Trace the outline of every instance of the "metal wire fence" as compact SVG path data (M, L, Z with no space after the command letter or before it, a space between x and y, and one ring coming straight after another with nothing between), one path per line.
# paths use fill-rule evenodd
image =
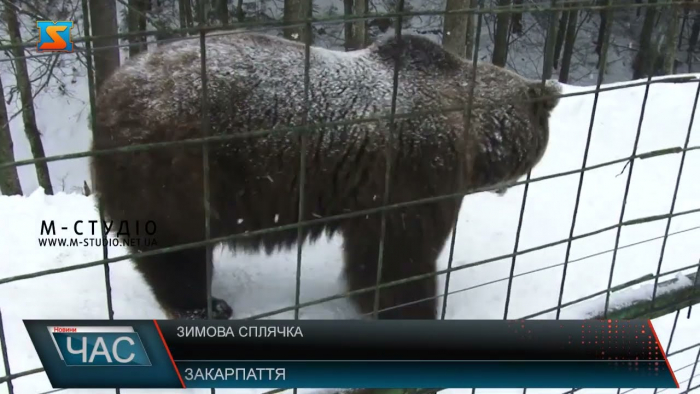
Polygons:
M680 302L662 303L657 289L664 278L693 268L700 273L700 263L662 272L668 237L697 230L700 226L671 232L671 219L700 212L700 206L676 212L676 201L687 154L700 148L689 143L700 92L700 79L692 76L674 76L653 80L651 74L646 80L612 86L602 86L610 40L610 23L604 29L600 66L595 88L561 94L561 98L593 94L593 103L581 168L538 177L527 177L511 186L524 186L513 252L466 264L453 261L458 224L452 228L449 245L448 267L433 273L387 282L381 280L384 238L386 230L386 213L392 210L434 202L462 198L466 195L498 189L494 187L469 190L407 202L390 204L388 192L383 194L383 203L381 207L303 221L307 133L318 128L387 121L391 125L387 138L392 141L396 121L441 112L463 112L467 129L476 104L473 100L477 68L471 74L471 90L467 105L433 111L401 113L396 110L399 74L398 57L394 68L391 108L388 116L366 118L359 120L314 124L309 121L310 51L311 45L308 39L304 44L304 113L302 126L261 130L231 135L212 135L209 121L206 34L215 31L225 34L238 34L277 27L302 27L310 33L312 25L354 22L379 17L392 18L397 39L402 37L403 17L424 15L470 14L476 16L476 29L480 32L484 15L503 13L541 13L549 17L543 64L551 69L554 50L554 35L558 11L587 10L606 13L608 20L612 20L614 10L623 8L678 7L679 2L629 3L606 1L552 1L547 5L532 3L490 7L481 0L478 7L451 11L406 11L404 0L398 0L392 12L327 18L313 17L310 6L305 19L294 21L234 22L227 26L208 26L201 11L198 27L169 30L180 37L165 41L199 40L201 54L202 104L201 128L203 137L177 141L151 143L123 148L90 151L0 163L0 169L93 156L188 145L201 145L203 150L205 233L207 240L111 258L105 244L103 248L103 259L59 268L1 278L0 285L60 273L103 265L106 290L106 300L109 320L114 318L110 277L110 264L135 258L205 246L212 248L221 242L258 236L278 231L297 230L296 287L294 304L248 317L258 319L292 311L297 320L301 308L364 293L374 292L374 315L385 310L379 308L379 289L445 274L444 290L436 297L444 299L439 316L445 320L448 296L496 283L507 282L507 291L503 319L514 318L509 312L514 279L553 268L562 268L557 305L519 318L532 319L555 311L555 318L560 319L562 309L604 295L605 306L598 318L610 317L610 299L613 292L646 282L653 282L654 288L650 305L632 317L652 318L675 312L675 319L668 343L664 345L669 357L691 351L698 352L695 361L676 369L677 373L691 368L690 378L680 382L683 394L700 388L696 375L700 350L700 342L677 350L671 347L681 311L686 309L689 318L692 306L699 298L696 291ZM260 136L283 131L297 132L301 142L298 206L299 213L297 223L219 237L211 237L208 175L209 169L209 143ZM337 294L306 302L300 301L302 256L304 228L370 214L381 214L380 250L377 263L377 280L374 286ZM569 175L579 176L576 197L568 238L524 249L519 248L528 193L531 184ZM645 86L633 148L629 156L593 165L589 165L589 151L600 93L627 88ZM697 88L684 145L639 153L638 148L651 84L697 84ZM624 220L634 166L637 161L657 158L670 155L681 155L670 211L631 220ZM585 174L590 171L624 163L628 169L618 223L575 235L575 228L578 216ZM605 289L568 302L563 297L568 271L571 265L604 254L612 254L612 260ZM657 240L662 242L656 273L613 287L613 276L619 251ZM90 120L95 131L95 97L93 53L114 47L94 47L94 41L102 37L91 36L88 0L81 0L85 37L73 37L73 43L85 62L89 86ZM450 280L453 273L498 261L510 258L510 272L508 276L456 290L450 290ZM516 260L520 256L559 245L567 245L564 261L516 274ZM616 234L614 248L574 259L571 255L572 242L613 230ZM624 245L620 244L620 234L625 227L660 221L666 222L664 235ZM14 393L13 380L43 372L43 368L11 372L3 321L0 313L0 344L5 373L0 379L0 385L6 384L10 394ZM110 37L120 38L155 36L154 30L119 34ZM386 172L384 190L390 190L391 159L387 151ZM0 46L2 50L33 47L36 43L27 42ZM480 39L477 33L474 43L473 65L477 65ZM207 282L208 314L211 319L211 281ZM212 268L211 253L207 253L207 277ZM33 58L52 55L29 53L24 58ZM14 2L3 0L6 7L14 6ZM16 60L22 57L16 56L2 61ZM421 391L429 394L438 390L434 389ZM617 389L618 394L633 391ZM698 273L693 277L697 289ZM564 393L571 393L581 390L574 388ZM273 390L265 394L272 394L283 390ZM103 207L98 207L103 220Z

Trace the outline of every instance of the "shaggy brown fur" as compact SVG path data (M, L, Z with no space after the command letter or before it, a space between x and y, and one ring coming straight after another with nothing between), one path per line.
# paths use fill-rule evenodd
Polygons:
M394 132L389 203L397 203L516 181L539 161L548 143L548 118L558 99L535 102L525 100L558 94L557 84L541 85L493 65L479 65L470 130L465 130L462 111L397 120ZM388 115L391 105L394 56L402 57L396 110L398 114L466 104L472 66L425 38L406 35L399 43L394 37L360 51L344 53L312 47L310 63L310 124ZM92 148L106 149L146 143L200 138L201 107L200 51L198 41L191 40L167 45L129 61L107 81L99 93L96 120L99 125ZM257 34L214 35L207 38L207 66L211 133L218 136L301 124L304 105L304 46L281 39ZM179 147L99 156L93 158L94 188L110 219L129 222L153 220L157 225L157 249L204 239L203 168L202 149L198 144ZM211 237L218 237L297 222L300 150L298 134L278 130L261 137L247 137L210 144ZM383 200L388 125L387 121L315 129L307 134L304 221L380 206ZM388 211L381 280L386 282L436 271L436 260L456 220L461 203L452 199ZM204 318L206 314L205 247L139 259L134 260L162 307L171 317ZM346 277L351 290L375 286L379 248L380 214L372 214L305 228L304 236L314 240L325 231L342 234ZM429 278L380 290L380 318L436 318L436 278ZM228 246L250 252L292 247L297 241L296 229L236 240ZM354 298L363 314L373 310L374 291ZM215 298L214 310L217 318L229 318L233 312L226 302Z

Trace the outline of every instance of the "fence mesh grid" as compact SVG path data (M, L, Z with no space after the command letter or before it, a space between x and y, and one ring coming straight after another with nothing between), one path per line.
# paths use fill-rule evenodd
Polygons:
M446 246L449 253L447 268L436 272L390 282L382 281L382 262L387 211L438 201L463 198L467 195L487 191L495 191L497 187L476 189L407 202L390 204L391 143L387 144L385 190L382 207L303 221L307 137L309 131L324 127L388 121L388 139L394 138L396 120L423 116L433 113L463 111L466 130L470 127L477 68L472 68L470 95L466 106L429 111L397 113L397 94L401 58L395 57L390 111L389 116L320 124L309 124L310 55L312 26L364 21L380 17L393 19L395 34L401 41L403 18L413 16L462 14L476 16L477 31L481 31L484 16L505 13L541 13L548 17L542 76L543 85L553 64L554 38L559 12L577 10L604 12L608 21L612 20L616 9L629 8L636 9L680 7L679 1L626 3L611 1L551 0L549 4L537 3L489 6L480 0L477 7L448 11L426 11L406 12L403 0L397 0L393 12L323 18L312 16L313 7L307 7L305 19L289 21L247 21L211 26L205 19L205 1L199 1L198 26L178 29L167 28L168 33L180 36L164 42L200 39L202 94L201 101L201 138L145 144L123 148L81 152L0 163L0 169L123 152L201 144L203 155L204 183L205 241L109 258L107 244L102 244L103 259L65 267L0 278L0 285L33 278L103 265L108 319L114 318L110 277L110 264L134 258L204 246L210 249L220 242L297 229L296 278L295 301L293 305L248 317L256 320L292 310L296 320L302 308L367 292L374 292L374 317L379 311L379 289L445 274L445 286L437 298L443 298L440 318L445 319L449 295L465 292L499 282L508 282L503 319L515 318L509 312L513 282L517 278L558 267L562 269L557 305L517 319L532 319L555 311L555 319L560 319L562 309L605 294L605 306L599 318L608 318L611 293L653 280L652 305L634 317L657 317L676 312L668 343L662 343L669 357L686 352L696 352L695 361L677 368L675 372L691 369L690 377L679 382L683 394L700 388L696 373L700 356L700 342L680 349L672 346L681 312L686 310L689 319L697 294L680 303L657 305L659 284L666 277L695 268L694 284L697 288L700 263L662 272L668 237L700 229L700 225L671 233L671 222L673 218L700 212L700 206L676 212L676 202L687 153L700 148L689 144L700 92L700 79L692 76L675 76L652 79L652 71L645 80L613 86L602 86L610 44L612 22L603 27L599 70L595 88L560 94L561 98L588 95L594 96L581 168L538 177L528 176L510 187L524 185L513 252L462 265L453 260L458 227L456 221ZM300 27L304 29L304 111L302 126L260 130L232 135L210 135L206 40L207 33L234 34L276 28ZM208 175L209 167L209 143L259 136L278 131L298 132L301 149L297 223L221 237L211 237ZM306 302L300 301L302 254L305 227L376 213L382 215L376 286L342 293ZM578 173L578 185L568 238L524 249L520 248L520 238L530 184ZM645 90L637 124L633 148L629 156L593 165L588 164L589 152L600 93L644 85ZM651 84L697 84L684 145L644 152L637 151ZM670 211L632 220L624 220L635 161L681 154ZM618 223L588 232L574 235L586 172L622 163L628 169ZM606 288L568 302L563 300L569 265L608 253L613 254ZM613 277L618 251L657 240L662 242L656 272L613 287ZM110 36L90 36L89 0L81 0L84 37L72 38L77 53L84 59L88 79L91 129L95 131L95 89L93 54L115 46L94 47L95 40L112 37L117 39L154 36L156 31L129 32ZM451 273L503 260L510 259L510 276L450 291ZM516 274L517 257L558 245L567 245L563 262ZM572 242L608 231L615 231L614 248L574 259L570 256ZM622 228L657 221L666 221L664 235L624 245L619 244ZM0 377L0 385L5 383L10 394L14 393L13 380L43 372L43 368L11 372L6 337L0 310L0 343L5 375ZM5 58L1 62L53 56L24 51L36 46L36 41L0 45L3 51L21 48L25 55ZM480 33L474 36L473 66L479 61ZM211 279L207 284L208 309L207 316L211 319ZM19 8L13 0L1 0L4 7ZM212 255L208 252L207 273L212 269ZM437 389L416 391L416 393L435 393ZM103 208L98 206L100 219L104 219ZM122 47L142 44L127 43L116 45ZM618 389L617 394L635 391ZM264 394L272 394L284 390L271 390ZM571 393L581 390L574 388L564 393ZM123 0L115 1L129 7ZM667 389L656 389L655 394Z

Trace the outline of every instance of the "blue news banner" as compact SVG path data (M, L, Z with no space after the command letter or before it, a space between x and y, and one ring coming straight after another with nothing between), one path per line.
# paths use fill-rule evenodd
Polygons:
M25 324L53 388L394 388L620 388L677 388L678 384L649 320L546 321L319 321L309 320L285 321L71 320L25 320Z

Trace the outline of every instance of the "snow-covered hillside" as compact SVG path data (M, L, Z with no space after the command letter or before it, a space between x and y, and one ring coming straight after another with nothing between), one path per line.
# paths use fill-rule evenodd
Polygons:
M107 318L104 269L97 267L0 284L0 307L7 340L11 371L15 373L41 366L21 320L23 318ZM76 193L45 196L40 189L25 197L0 197L0 278L102 259L102 248L39 247L41 220L69 221L98 219L93 199ZM294 251L269 256L235 255L218 248L215 254L214 294L227 300L240 318L294 304L296 257ZM501 198L490 192L466 196L460 217L453 265L464 265L491 257L512 254L524 187L518 185ZM530 184L519 249L526 249L568 238L579 178L576 174ZM588 161L589 166L629 156L633 148L645 87L635 87L600 94ZM451 277L447 319L499 319L503 317L511 258L457 271ZM687 134L697 83L685 84L657 84L651 86L638 149L639 153L673 147L682 147ZM516 319L557 305L566 243L518 256L508 316ZM593 95L564 98L553 114L551 142L546 155L533 172L534 178L580 168L589 126ZM635 161L624 221L669 213L682 154L671 154ZM586 172L575 233L582 234L618 223L629 166L623 172L624 162ZM563 303L606 289L617 229L573 241ZM657 271L666 219L622 228L613 281L613 286ZM303 248L301 295L304 302L345 291L340 275L340 239L323 240ZM163 318L152 296L127 260L110 265L115 318ZM700 260L700 212L673 217L661 272L695 264ZM675 213L700 208L700 149L687 154L675 209ZM700 313L686 319L687 309L681 313L670 352L696 344L700 338ZM357 318L356 311L345 299L301 309L301 318ZM38 393L52 390L44 373L13 380L15 393ZM674 314L653 320L664 347L668 345ZM565 309L561 318L577 318L604 302L600 297L584 305ZM694 348L670 358L674 370L693 363L699 350ZM695 124L689 146L700 146L700 132ZM676 372L679 382L689 379L692 366ZM110 257L123 255L126 250L116 247L109 250ZM440 268L447 268L447 247L440 258ZM85 149L89 141L70 146L72 152ZM87 173L85 160L72 165ZM591 89L566 86L565 93ZM67 119L53 125L69 130ZM46 133L49 144L60 144L50 133ZM272 318L292 318L292 313L282 313ZM7 393L7 385L0 385L0 393ZM236 390L253 394L264 390ZM649 294L645 287L634 294ZM612 298L613 304L629 297ZM616 390L595 390L601 393L612 393ZM495 390L497 392L523 392L516 390ZM554 318L553 312L539 318ZM55 118L44 118L45 126ZM46 113L59 114L58 108ZM681 383L682 392L688 383Z

